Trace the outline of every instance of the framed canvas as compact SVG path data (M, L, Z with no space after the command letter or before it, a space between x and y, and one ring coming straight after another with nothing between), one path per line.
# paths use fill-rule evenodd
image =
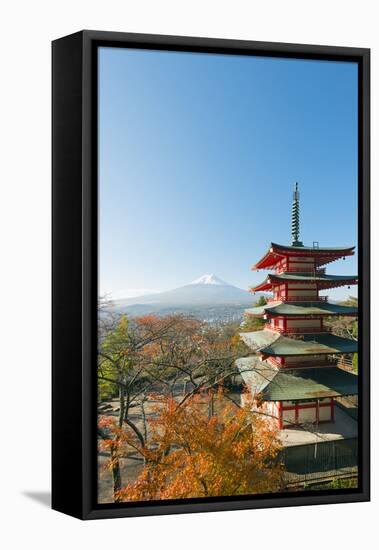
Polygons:
M53 41L53 314L52 493L54 509L83 519L365 501L369 500L370 463L369 458L369 142L370 138L369 69L370 53L368 49L84 31Z

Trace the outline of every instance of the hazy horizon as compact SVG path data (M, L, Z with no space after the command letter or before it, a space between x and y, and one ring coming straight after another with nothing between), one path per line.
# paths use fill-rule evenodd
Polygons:
M175 288L179 288L183 286L193 285L196 284L192 281L176 287L172 288L156 289L132 289L120 290L113 294L109 293L105 293L110 300L118 301L118 300L149 296L150 295L164 293L171 290ZM342 288L336 290L346 290L346 295L336 296L329 296L334 289L326 291L320 291L320 295L326 294L333 300L344 300L350 296L357 297L357 286L352 289L350 287L350 290ZM234 286L239 289L249 291L249 289L243 289L232 283L233 282L224 281L226 285ZM251 293L252 303L257 298ZM263 294L270 294L270 292L264 292ZM207 273L202 275L208 275ZM256 293L261 294L263 293Z

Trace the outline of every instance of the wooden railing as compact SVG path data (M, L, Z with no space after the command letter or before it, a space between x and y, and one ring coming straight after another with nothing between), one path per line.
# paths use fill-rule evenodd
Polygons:
M273 330L277 332L288 334L297 334L322 333L326 333L330 332L330 328L328 327L319 328L315 327L288 327L285 329L282 327L276 327L269 324L267 326L268 329Z
M288 302L312 302L310 303L316 302L314 303L321 302L327 302L329 297L325 296L316 296L318 297L310 296L279 296L281 297L274 298L270 298L269 297L268 302L275 302L279 301Z
M348 355L343 355L338 358L338 367L342 368L344 370L352 371L353 369L353 362L352 355L350 354Z
M267 361L274 365L276 367L281 368L292 369L299 368L331 366L337 366L337 359L332 356L328 355L327 356L319 357L318 359L306 360L305 358L300 362L291 363L291 361L286 360L285 364L281 365L280 360L273 360L273 358L269 358Z
M319 360L305 361L301 364L289 364L285 365L285 368L300 368L305 367L303 368L312 367L335 366L336 366L338 361L334 360L324 359L325 360Z
M322 275L325 274L326 270L325 268L317 268L316 270L313 268L309 269L305 268L291 268L281 267L276 270L277 275L278 274L287 273L303 273L312 276Z

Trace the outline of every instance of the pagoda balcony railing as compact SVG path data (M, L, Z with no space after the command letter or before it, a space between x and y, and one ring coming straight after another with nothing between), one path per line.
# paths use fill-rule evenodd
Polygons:
M337 366L337 363L338 364L336 359L325 359L315 360L316 359L309 361L305 361L301 363L289 364L284 365L284 368L292 369L295 368L319 367L330 366Z
M287 273L304 273L308 274L312 276L321 275L325 274L326 270L325 268L310 269L304 268L293 268L281 267L276 270L277 275L278 274Z
M287 327L286 329L283 327L276 327L269 324L267 326L268 329L273 330L282 334L286 334L290 335L295 334L307 334L312 333L316 334L323 333L329 333L331 328L327 327L320 328L314 327Z
M353 362L352 355L344 355L338 358L338 367L339 367L345 370L349 370L349 371L353 370Z
M325 296L319 296L315 297L309 296L280 296L278 297L273 297L268 299L268 302L275 302L279 301L290 302L308 302L312 303L317 302L327 302L329 297Z

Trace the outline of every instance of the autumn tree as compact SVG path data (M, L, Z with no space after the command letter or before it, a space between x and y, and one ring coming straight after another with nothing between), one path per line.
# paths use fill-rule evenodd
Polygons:
M98 357L98 385L100 399L106 395L116 396L118 400L117 424L121 431L124 425L128 426L143 445L147 436L144 421L140 427L131 419L132 412L138 410L144 420L145 417L145 404L148 391L152 390L158 378L163 376L163 371L156 375L151 361L146 361L147 350L151 348L171 330L176 323L176 319L170 317L162 318L147 316L138 318L132 322L128 320L126 316L103 316L100 326ZM114 491L119 490L121 483L120 465L117 456L119 434L114 433L115 441L107 446L112 458L112 470ZM104 440L109 438L100 425L97 434Z
M214 415L209 415L209 393L205 395L192 395L183 406L171 397L160 400L158 417L149 419L151 434L148 446L142 446L130 430L120 431L116 424L107 428L119 433L118 444L118 452L121 456L126 446L132 445L136 451L144 457L145 465L135 481L124 486L116 494L116 500L123 501L168 499L253 494L272 492L280 490L282 475L282 467L278 458L278 453L281 447L275 426L262 416L251 411L251 406L237 408L230 404L225 405L222 399L222 393L217 395L215 411ZM114 437L104 442L105 446L112 444Z
M159 377L160 382L170 390L171 397L175 394L173 386L166 377L167 373L166 369L176 374L177 390L179 381L181 397L178 403L183 403L191 396L200 392L205 392L221 385L236 372L235 361L241 354L241 349L236 349L231 338L224 338L222 333L215 328L195 319L183 319L178 321L173 330L160 340L159 344L146 349L146 362L155 367L155 372L165 374ZM245 354L249 353L246 347Z
M358 322L356 317L344 316L337 316L333 317L329 317L325 322L325 325L328 326L332 333L338 336L354 340L358 340ZM351 296L340 304L342 305L352 307L358 307L358 298ZM354 353L348 362L351 362L352 369L357 373L358 367L358 357L357 353Z
M117 452L119 439L125 426L132 430L142 446L146 446L149 435L145 409L149 393L155 393L177 399L179 407L192 396L210 390L223 384L231 375L236 373L235 359L241 356L241 350L237 350L230 339L225 339L217 330L198 320L177 315L162 317L148 315L130 320L125 316L110 316L107 323L104 316L99 337L98 366L98 377L100 398L109 393L117 396L118 404L117 424L120 432L112 431L112 438L100 425L98 432L100 438L108 441L107 451L111 454L114 492L118 492L121 482L120 465ZM138 423L133 418L137 411L142 421Z

